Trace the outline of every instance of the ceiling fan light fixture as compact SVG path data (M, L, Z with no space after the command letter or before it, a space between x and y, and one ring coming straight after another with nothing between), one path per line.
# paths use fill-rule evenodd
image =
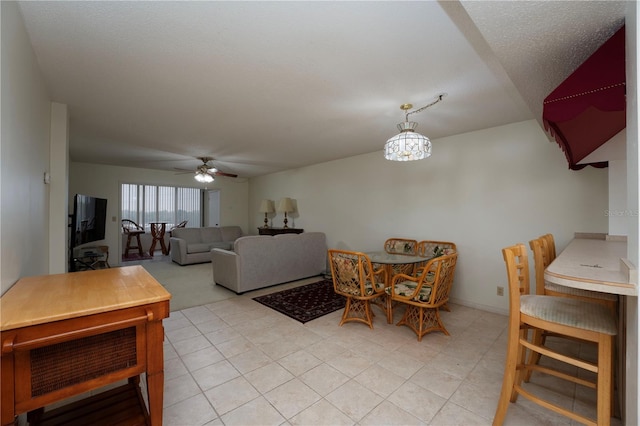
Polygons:
M209 174L205 172L203 173L202 171L198 170L195 174L194 178L199 182L204 183L210 183L214 181L214 177Z

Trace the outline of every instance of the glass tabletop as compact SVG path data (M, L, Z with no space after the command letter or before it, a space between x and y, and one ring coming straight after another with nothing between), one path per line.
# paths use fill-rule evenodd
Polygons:
M373 263L390 264L404 264L417 263L426 260L426 258L419 256L413 255L391 254L384 251L374 251L370 252L365 252Z

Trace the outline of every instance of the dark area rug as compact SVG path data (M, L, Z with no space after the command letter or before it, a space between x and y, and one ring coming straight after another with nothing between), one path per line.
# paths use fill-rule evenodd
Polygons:
M137 253L129 253L126 257L123 253L122 257L122 262L144 260L153 259L153 256L150 255L146 252L144 252L142 256Z
M345 307L345 298L335 293L331 279L317 282L294 288L266 295L252 298L258 302L302 323L310 321Z

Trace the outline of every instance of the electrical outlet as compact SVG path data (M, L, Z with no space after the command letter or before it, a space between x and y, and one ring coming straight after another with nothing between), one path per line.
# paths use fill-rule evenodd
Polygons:
M497 295L499 296L503 296L504 294L504 287L500 286L497 286Z

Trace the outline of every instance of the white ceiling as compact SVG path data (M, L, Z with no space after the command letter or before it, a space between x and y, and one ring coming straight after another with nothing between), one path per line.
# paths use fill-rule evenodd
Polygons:
M19 4L52 100L69 105L70 118L70 156L75 161L161 169L196 168L199 156L215 157L220 170L249 177L380 150L404 117L399 105L410 102L417 108L432 102L439 93L448 93L442 102L410 117L419 124L417 130L433 139L534 118L540 121L543 99L624 23L625 1L556 1L262 2L181 1L177 2L78 1L26 2Z

